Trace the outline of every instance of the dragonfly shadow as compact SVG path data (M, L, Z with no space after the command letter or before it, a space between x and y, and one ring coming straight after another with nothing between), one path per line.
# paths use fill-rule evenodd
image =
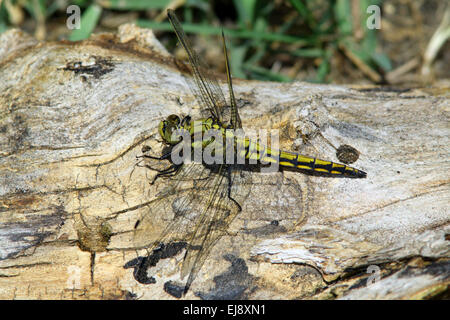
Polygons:
M174 242L166 244L160 244L159 248L154 249L152 253L145 257L140 256L127 262L124 266L125 269L134 268L133 276L135 280L142 284L152 284L156 283L156 279L152 276L148 277L148 268L155 266L160 260L172 257L178 254L182 250L187 247L187 242Z

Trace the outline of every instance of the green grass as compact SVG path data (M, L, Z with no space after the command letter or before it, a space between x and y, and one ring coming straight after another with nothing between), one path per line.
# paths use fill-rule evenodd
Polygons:
M186 0L184 5L175 10L187 34L210 37L219 37L223 28L229 49L233 76L242 78L279 81L293 81L286 73L273 72L273 63L283 57L281 65L286 70L299 61L313 68L313 77L307 80L314 82L327 82L333 58L343 47L369 68L378 71L387 72L392 68L389 58L381 52L377 51L377 30L370 30L364 25L369 14L365 12L368 5L375 4L381 6L383 0L360 0L360 13L355 17L351 7L353 2L349 0L291 0L278 3L266 0L239 0L229 1L227 7L216 8L212 7L213 2L201 0ZM74 41L88 38L99 24L105 11L113 11L117 14L133 11L140 13L136 22L139 26L154 29L162 40L172 36L170 43L175 44L175 37L167 20L157 21L146 18L149 12L156 18L173 0L154 0L150 1L130 0L80 0L69 3L79 5L82 11L81 28L71 32L67 39ZM0 33L12 27L17 18L18 10L23 12L26 18L34 20L36 26L43 25L53 18L67 17L63 1L31 0L2 0L0 7ZM358 26L363 32L363 37L356 39L353 33Z
M102 12L102 8L96 4L91 4L85 11L82 15L80 23L80 29L74 29L70 35L69 40L73 41L77 41L82 40L88 38L95 28L98 22Z

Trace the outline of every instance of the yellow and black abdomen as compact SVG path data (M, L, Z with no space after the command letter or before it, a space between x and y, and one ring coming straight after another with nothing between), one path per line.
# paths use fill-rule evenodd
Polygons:
M318 173L336 176L342 176L358 178L364 178L368 175L364 171L342 164L306 156L294 153L276 150L268 148L256 142L246 138L243 142L245 151L245 159L250 160L256 160L263 163L278 163L281 167L312 171Z
M318 173L334 175L341 175L349 177L364 178L368 175L365 172L349 166L342 164L333 162L310 157L305 156L298 154L281 151L277 151L276 153L279 153L279 164L284 167L291 168L295 168L303 170L313 171Z

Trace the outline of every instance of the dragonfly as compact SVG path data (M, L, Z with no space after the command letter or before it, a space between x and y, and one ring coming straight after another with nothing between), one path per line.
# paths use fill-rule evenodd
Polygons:
M135 270L135 278L141 283L151 283L156 281L147 277L149 267L154 266L159 259L173 255L185 249L181 267L181 279L187 279L179 292L186 294L202 267L212 248L227 232L227 228L240 211L252 188L252 178L263 163L276 163L280 169L291 169L323 175L338 176L354 178L366 178L366 172L346 165L290 152L271 148L242 135L242 123L234 94L229 61L223 31L222 39L229 96L228 104L217 80L205 63L194 50L183 30L181 24L172 10L168 10L167 15L179 41L187 54L193 83L191 87L204 117L195 121L189 116L171 115L159 123L159 133L165 146L161 155L153 155L149 147L144 149L140 159L146 162L144 166L156 172L152 183L159 179L166 180L164 188L149 205L149 210L139 217L134 228L135 246L147 249L148 255L138 261L138 265ZM191 161L195 152L205 152L209 147L214 147L216 159L225 160L207 164L202 157L200 161L173 162L173 154L182 154ZM187 133L189 143L174 136L174 131L181 131ZM227 149L234 151L233 161L225 161ZM208 131L213 131L216 135L212 138L205 138Z

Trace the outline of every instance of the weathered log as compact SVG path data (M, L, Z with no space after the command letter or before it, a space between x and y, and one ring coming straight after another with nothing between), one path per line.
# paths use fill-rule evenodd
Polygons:
M290 84L234 80L235 90L244 127L252 129L280 129L282 148L336 161L336 148L348 144L360 151L359 159L352 165L369 173L366 179L329 178L288 171L260 177L242 211L229 227L229 233L215 245L185 298L287 299L370 298L384 299L437 298L447 295L450 271L449 256L449 89L444 87L407 89L373 87L320 85L297 82ZM133 276L133 269L123 267L137 256L131 236L135 222L148 208L151 200L164 183L150 185L152 174L148 169L135 166L144 144L156 148L161 145L157 130L158 122L171 113L198 116L199 108L174 60L154 38L151 32L127 25L120 28L119 35L101 34L81 42L38 42L17 30L10 30L0 37L0 299L48 299L138 298L165 299L174 298L163 289L168 280L178 281L183 251L161 260L151 270L157 283L145 285L138 283Z

